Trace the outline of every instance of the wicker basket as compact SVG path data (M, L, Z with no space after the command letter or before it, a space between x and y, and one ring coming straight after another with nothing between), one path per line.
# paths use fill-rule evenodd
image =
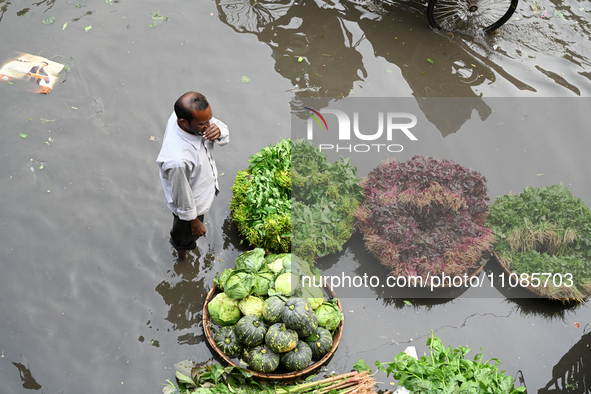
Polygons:
M341 321L333 336L333 345L330 351L321 359L302 370L282 374L272 373L261 373L249 370L254 376L265 379L273 379L278 380L295 378L306 374L325 364L332 356L335 352L341 340L345 321ZM203 310L203 327L205 335L209 344L221 358L225 360L229 365L242 367L221 351L215 343L212 328L211 319L207 308L210 301L220 292L215 284L207 295ZM336 294L327 283L325 290L331 298L336 298ZM342 307L339 299L338 306L342 314Z

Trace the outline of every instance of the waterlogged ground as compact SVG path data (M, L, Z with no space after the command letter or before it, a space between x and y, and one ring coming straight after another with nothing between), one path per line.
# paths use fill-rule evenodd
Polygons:
M201 308L215 273L232 265L234 258L244 250L229 217L230 189L237 171L246 167L248 157L262 147L291 135L291 112L307 97L396 97L426 125L416 145L404 141L404 152L390 155L401 161L413 154L445 156L481 172L489 179L489 197L561 181L590 205L591 195L587 179L586 148L590 143L584 120L590 91L590 5L583 1L522 1L510 22L491 36L439 33L428 28L424 4L412 2L256 1L60 1L0 0L0 63L11 61L18 52L40 55L67 66L54 89L48 96L32 94L33 82L0 83L1 132L0 209L0 393L159 392L166 379L174 379L173 364L189 357L201 362L213 357L201 330ZM522 294L496 288L484 279L484 287L438 294L428 300L391 298L380 289L363 289L342 300L346 320L343 340L327 369L346 371L359 359L388 361L410 344L422 355L426 338L434 331L448 345L484 349L485 358L498 357L506 371L535 392L558 390L581 393L589 391L590 312L588 305L572 306L520 298ZM167 239L171 216L165 205L155 162L166 121L176 98L189 89L201 91L209 98L215 115L231 127L232 143L216 151L222 191L206 219L209 231L187 263L177 261ZM341 254L318 261L326 275L387 275L364 247L361 235L355 233ZM469 100L450 108L422 98L460 97ZM329 98L317 100L319 110L336 102ZM487 265L486 275L500 273L494 264ZM381 151L365 164L387 158ZM383 375L381 389L388 389L390 380ZM360 176L368 170L360 164Z

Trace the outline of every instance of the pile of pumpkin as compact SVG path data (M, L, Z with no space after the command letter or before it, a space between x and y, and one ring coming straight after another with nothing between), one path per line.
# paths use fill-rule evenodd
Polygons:
M333 348L333 335L342 320L342 315L336 299L326 300L322 288L313 286L301 287L301 276L316 278L317 285L321 283L319 271L292 254L265 255L264 250L258 248L241 254L237 259L234 268L226 269L221 275L216 277L214 281L223 292L217 294L207 305L208 313L215 324L219 326L214 335L214 342L223 353L230 357L239 357L251 370L262 373L274 372L281 364L287 371L298 371L307 368L313 359L320 359Z

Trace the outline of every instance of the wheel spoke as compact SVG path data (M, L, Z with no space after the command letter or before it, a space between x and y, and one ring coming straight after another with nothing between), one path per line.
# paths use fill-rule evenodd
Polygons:
M428 13L429 20L432 26L447 30L462 30L473 31L482 30L489 31L497 28L508 19L513 12L518 0L431 0L429 4Z

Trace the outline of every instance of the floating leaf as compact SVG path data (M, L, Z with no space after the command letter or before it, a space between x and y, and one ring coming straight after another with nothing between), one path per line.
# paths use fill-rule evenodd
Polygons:
M241 78L241 82L245 83L249 83L250 82L250 78L246 76L242 76Z
M55 21L56 17L55 16L51 16L49 17L48 17L42 20L43 23L46 24L51 24Z
M42 163L39 168L41 171L44 167L44 166Z
M303 57L300 56L298 59L299 64L300 63L303 62Z
M29 137L27 134L21 133L20 134L21 137L26 139L27 138Z
M15 83L8 81L7 83L11 85L12 85Z
M404 302L404 304L408 305L412 305L412 303L410 301L406 300L402 301Z
M427 61L432 64L434 64L434 61L432 59L428 58L427 57Z
M89 32L87 31L92 30L92 25L90 25L85 28L85 32Z
M535 176L543 176L544 174L543 173L539 173Z
M67 27L68 23L67 21L66 24L65 22L62 28L63 31L66 27Z
M392 70L388 69L386 69L387 74L388 73L392 73Z

